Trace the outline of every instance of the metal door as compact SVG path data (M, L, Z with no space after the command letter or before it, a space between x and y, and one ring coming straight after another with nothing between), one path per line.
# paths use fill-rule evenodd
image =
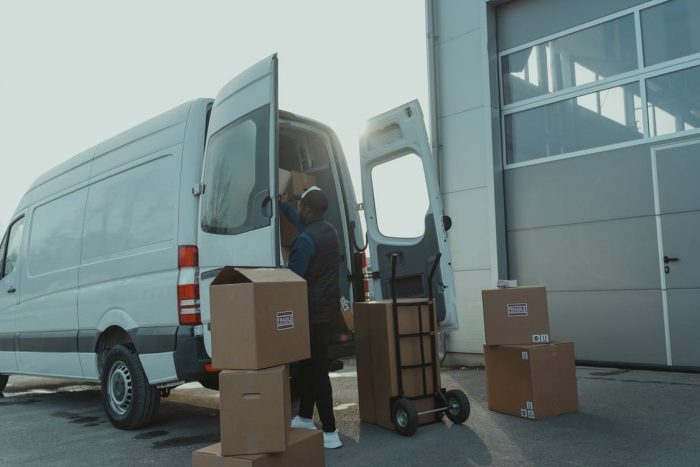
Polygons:
M698 180L700 173L700 141L688 141L676 145L654 148L651 153L655 176L657 226L660 247L659 261L667 327L667 348L669 352L669 363L675 367L700 367L700 184Z

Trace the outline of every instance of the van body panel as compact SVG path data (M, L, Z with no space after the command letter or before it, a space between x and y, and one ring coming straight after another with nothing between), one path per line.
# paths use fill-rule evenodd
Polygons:
M26 226L26 211L18 211L13 217L0 245L8 243L8 234L21 222L25 222L22 234L22 243L17 264L13 272L0 279L0 354L0 372L7 368L7 372L19 370L20 365L17 353L18 342L17 333L20 329L17 320L18 306L22 283L22 267L26 253L26 239L28 234ZM3 265L3 258L0 253L0 265ZM9 292L14 289L14 293Z
M161 353L139 354L144 371L150 384L159 384L173 381L173 375L177 375L177 373L174 361L174 352L165 352Z
M446 232L443 222L444 214L435 164L428 140L422 110L416 100L368 120L367 129L360 142L360 151L363 195L370 248L370 260L373 272L378 272L379 276L374 278L374 290L376 298L391 298L391 256L397 255L396 289L398 297L426 297L432 286L436 302L438 317L441 327L450 328L457 326L455 287ZM386 163L390 163L406 156L417 157L420 161L424 178L424 185L427 192L427 209L423 234L416 238L402 238L385 235L378 224L377 190L372 177L375 169ZM433 283L428 285L428 277L433 263L438 253L442 255ZM417 208L413 206L400 206L404 213Z

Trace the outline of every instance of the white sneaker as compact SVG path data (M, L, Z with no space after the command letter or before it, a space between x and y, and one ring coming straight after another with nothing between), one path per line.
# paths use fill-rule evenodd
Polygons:
M334 432L323 432L324 442L324 448L329 449L336 449L342 447L343 445L339 437L339 431L337 430Z
M291 428L299 428L312 430L316 430L317 428L314 423L312 419L301 417L297 415L292 419L291 424Z

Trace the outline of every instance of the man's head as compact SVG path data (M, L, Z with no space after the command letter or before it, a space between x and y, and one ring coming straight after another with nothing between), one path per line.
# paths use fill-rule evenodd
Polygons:
M301 223L304 224L316 219L322 218L328 209L328 199L321 189L315 186L312 186L305 191L300 197L301 201L300 218Z

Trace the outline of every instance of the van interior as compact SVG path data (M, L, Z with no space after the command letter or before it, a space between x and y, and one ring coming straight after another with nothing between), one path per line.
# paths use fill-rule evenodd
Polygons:
M316 179L316 185L324 191L329 201L329 207L325 217L327 221L334 225L338 232L341 243L341 252L342 256L339 268L341 296L352 302L351 263L352 252L348 234L347 217L345 211L338 168L335 162L331 141L322 128L315 127L311 122L297 118L291 114L280 112L279 147L279 160L280 168L290 171L295 171L313 175Z

